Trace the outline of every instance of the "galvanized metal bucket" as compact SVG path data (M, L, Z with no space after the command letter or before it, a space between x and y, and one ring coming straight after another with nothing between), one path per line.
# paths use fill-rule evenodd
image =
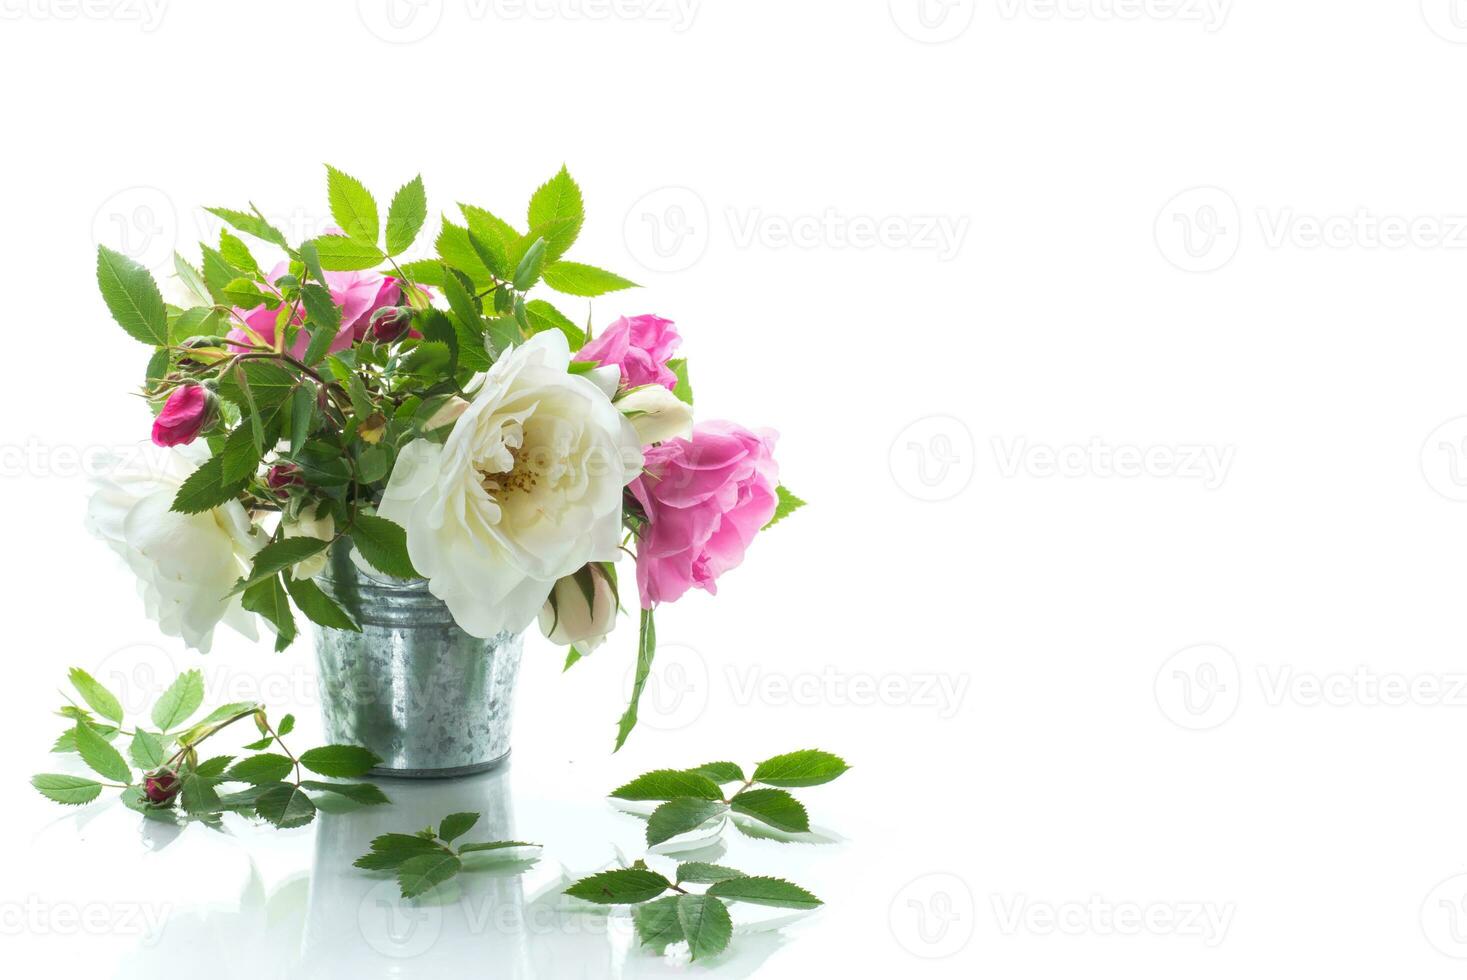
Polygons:
M333 546L327 568L315 581L361 625L361 633L313 626L325 736L329 742L366 746L383 760L374 775L425 778L458 776L492 769L509 754L514 688L522 651L522 634L503 633L491 639L476 638L456 626L446 605L429 592L426 580L399 580L363 569L351 560L349 540Z

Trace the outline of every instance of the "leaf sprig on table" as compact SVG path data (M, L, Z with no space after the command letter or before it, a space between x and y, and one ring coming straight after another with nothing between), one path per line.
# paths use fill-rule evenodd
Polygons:
M693 960L718 954L728 946L732 933L732 921L726 903L736 901L790 909L813 910L823 902L801 886L776 877L752 876L731 867L701 862L679 863L674 881L651 869L640 859L630 867L609 870L578 880L565 890L567 895L595 903L634 906L633 918L640 941L660 954L671 944L686 940ZM706 885L702 892L690 891L685 885Z
M829 783L850 768L840 757L820 750L801 750L771 757L758 764L747 778L739 765L731 762L715 762L684 770L663 769L645 773L610 793L613 798L629 801L664 801L649 815L645 837L649 846L659 844L687 832L724 813L731 812L747 816L784 833L806 833L811 829L806 807L787 790ZM732 794L726 794L725 785L739 784Z
M331 781L362 776L381 760L364 747L332 744L293 754L283 739L294 729L294 717L288 714L272 725L264 706L253 701L224 704L189 725L204 703L204 680L198 669L182 673L161 695L150 711L151 729L138 722L128 726L120 700L87 672L73 667L70 682L88 709L70 701L57 712L73 725L56 740L52 752L74 752L102 780L66 774L38 774L31 784L51 801L79 806L97 799L105 788L121 789L124 805L149 815L169 815L177 805L190 818L210 820L227 811L257 816L280 828L302 827L313 820L318 809L311 793L328 793L368 805L390 802L381 789L372 783ZM245 718L253 720L260 738L242 747L249 754L199 757L204 742ZM112 742L128 737L127 758ZM244 784L242 789L220 792L221 785ZM325 780L306 778L309 773L329 778Z
M538 844L516 841L470 842L454 846L453 842L473 828L482 816L478 813L462 812L445 816L437 828L429 827L414 834L390 833L378 836L370 843L370 851L353 862L356 868L373 871L395 871L403 898L412 898L454 877L464 868L463 859L466 854L522 848L539 848Z

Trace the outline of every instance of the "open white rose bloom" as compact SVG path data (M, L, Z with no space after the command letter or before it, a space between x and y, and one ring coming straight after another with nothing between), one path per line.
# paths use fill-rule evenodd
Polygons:
M613 405L600 379L569 373L570 351L564 334L549 329L502 355L485 374L483 382L442 446L421 438L402 448L379 508L380 515L403 526L412 563L429 580L431 592L447 604L458 626L484 639L505 630L516 633L535 621L557 581L593 561L615 561L620 553L623 489L642 468L641 442L631 423Z
M99 481L88 508L88 527L120 554L137 577L146 612L166 635L179 637L198 651L209 652L215 626L222 621L254 640L257 636L254 616L243 609L238 595L225 598L239 578L248 573L252 556L266 543L263 535L253 528L244 506L236 499L199 514L178 513L169 509L182 483L208 455L206 447L196 445L166 450L148 451Z

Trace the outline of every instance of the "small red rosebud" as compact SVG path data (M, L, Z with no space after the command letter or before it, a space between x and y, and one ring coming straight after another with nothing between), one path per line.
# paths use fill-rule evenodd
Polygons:
M157 446L168 447L190 444L217 418L217 399L213 392L201 385L189 383L177 387L169 396L155 420L152 431L152 440Z
M158 769L145 775L143 794L149 804L160 807L172 806L180 788L176 773L167 769Z
M265 480L267 486L275 491L283 490L289 487L304 485L300 467L292 463L278 463L271 466L267 472Z
M385 308L374 315L371 330L373 340L378 343L389 344L401 339L411 328L411 311L400 308Z

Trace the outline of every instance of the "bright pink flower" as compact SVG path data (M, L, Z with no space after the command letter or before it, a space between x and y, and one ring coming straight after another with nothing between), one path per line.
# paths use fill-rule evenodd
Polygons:
M671 390L677 386L677 376L667 366L667 361L682 341L672 321L652 315L642 315L631 318L621 317L604 332L582 348L574 358L579 361L594 361L604 366L613 364L619 367L624 385L629 388L658 383Z
M378 308L397 305L401 297L401 289L396 279L370 271L325 273L332 300L342 309L341 326L328 349L328 353L336 353L349 347L364 336L370 324L372 313ZM262 305L249 310L236 308L235 312L242 318L249 329L237 325L227 336L232 350L241 351L249 349L248 345L261 342L272 347L275 339L275 325L280 312ZM309 334L299 331L290 349L292 356L301 358L309 345ZM269 281L274 282L287 271L283 262L270 272ZM304 312L299 311L292 322L299 324L304 321Z
M212 420L216 409L215 396L200 384L185 384L175 389L166 401L153 426L151 437L154 444L164 447L190 444Z
M694 586L715 594L717 577L740 564L754 535L772 518L777 505L778 469L772 455L777 434L770 430L754 433L730 422L714 421L696 425L691 439L668 440L645 450L645 472L629 486L648 517L649 524L642 530L637 550L637 577L643 608L676 600Z

